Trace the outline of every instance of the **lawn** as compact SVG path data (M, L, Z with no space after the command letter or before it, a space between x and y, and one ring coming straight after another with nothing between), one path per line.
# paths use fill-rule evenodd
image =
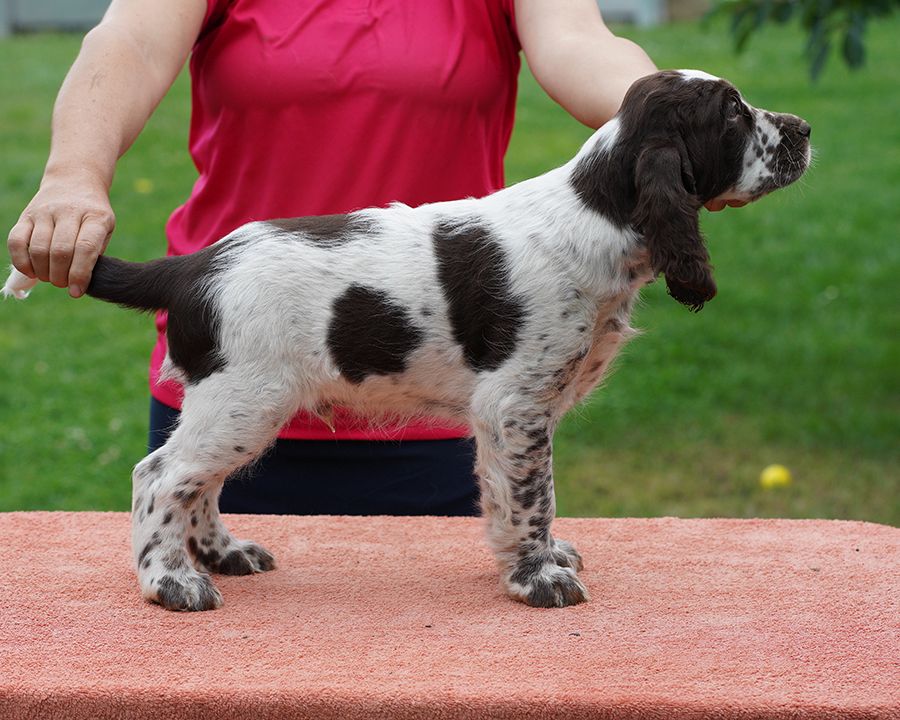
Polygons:
M659 284L648 289L634 322L646 332L627 347L604 387L564 422L555 443L559 510L566 515L644 516L649 515L831 517L900 523L900 353L896 270L900 269L900 86L898 82L900 21L872 26L867 69L854 74L833 63L818 84L810 86L801 56L802 38L792 30L774 29L753 40L748 53L735 58L722 25L705 32L690 24L621 33L638 41L662 67L697 67L732 79L754 105L801 114L811 123L818 161L802 183L747 208L705 215L703 222L718 275L719 296L696 316L667 297ZM154 331L150 319L90 300L72 301L62 291L40 286L26 303L0 303L0 509L127 509L130 492L129 470L144 449L147 405L146 363ZM0 225L9 228L37 186L46 155L52 99L79 43L71 36L29 36L0 41L0 151ZM164 253L163 227L169 211L186 196L195 175L186 154L189 86L181 76L132 151L122 160L111 195L119 222L109 252L131 259L147 259ZM517 126L507 161L509 183L542 172L569 158L590 133L546 99L526 70L522 77ZM758 483L759 470L772 462L789 466L795 479L789 487L766 491Z

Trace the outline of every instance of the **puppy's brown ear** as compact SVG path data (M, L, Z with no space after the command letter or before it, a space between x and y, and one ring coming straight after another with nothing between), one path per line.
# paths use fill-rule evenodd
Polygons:
M699 227L699 212L703 202L694 194L694 181L685 151L668 142L662 142L645 147L639 154L635 170L637 199L632 225L642 234L650 254L650 261L654 271L665 275L669 294L694 312L698 311L717 293L709 258Z

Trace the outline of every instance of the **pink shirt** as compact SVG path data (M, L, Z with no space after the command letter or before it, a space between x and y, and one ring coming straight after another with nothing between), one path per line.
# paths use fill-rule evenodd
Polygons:
M170 255L188 254L212 243L239 226L254 220L337 213L399 201L412 205L488 194L504 185L503 160L513 125L519 52L511 0L209 0L208 12L191 58L192 108L189 149L200 174L186 203L174 211L166 227ZM336 435L317 417L301 414L282 431L281 437L317 439L431 439L463 436L468 430L426 422L377 429L337 407L335 414ZM165 314L157 319L159 337L151 359L151 392L167 406L180 407L181 387L174 382L156 383L165 348Z

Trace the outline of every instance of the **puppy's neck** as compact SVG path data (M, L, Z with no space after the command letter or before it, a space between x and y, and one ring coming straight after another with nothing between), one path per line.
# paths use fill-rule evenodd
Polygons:
M623 282L627 281L630 269L641 264L643 255L638 236L627 223L622 225L584 202L573 185L572 176L585 154L581 153L569 162L538 177L523 181L479 201L491 216L498 219L515 243L552 256L556 265L564 269L569 278L586 294L599 296L619 292ZM612 127L594 136L602 143L606 132L610 135L605 140L613 142Z
M634 172L637 149L632 147L617 116L596 131L585 143L575 157L567 166L569 173L568 181L575 193L584 205L623 230L630 227L632 213L636 203L636 190L634 182Z

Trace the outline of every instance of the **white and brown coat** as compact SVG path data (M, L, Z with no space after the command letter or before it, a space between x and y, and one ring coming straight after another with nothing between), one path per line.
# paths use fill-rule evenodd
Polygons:
M577 573L583 563L572 545L550 534L555 509L550 441L561 416L596 386L624 341L633 333L628 321L639 289L662 273L673 298L697 311L717 292L698 222L699 209L712 198L750 200L795 181L809 165L809 126L799 118L751 108L730 83L697 71L671 71L648 76L632 86L617 117L592 136L573 160L559 168L486 197L410 207L401 204L344 215L250 223L197 254L136 264L101 256L88 294L140 310L169 310L167 374L186 385L182 417L166 445L138 463L133 474L133 552L143 596L172 609L203 610L223 602L208 573L244 574L273 568L272 555L254 543L234 539L219 519L217 500L223 480L266 449L282 425L301 407L326 417L335 404L375 417L439 416L468 423L475 435L483 512L505 590L513 597L535 606L566 606L588 597ZM4 290L22 297L35 282L14 272Z

